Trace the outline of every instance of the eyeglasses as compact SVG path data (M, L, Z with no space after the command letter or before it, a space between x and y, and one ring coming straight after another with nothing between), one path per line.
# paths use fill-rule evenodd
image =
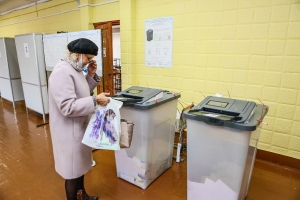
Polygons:
M94 57L88 57L85 53L86 58L87 58L89 63L91 63L92 62Z

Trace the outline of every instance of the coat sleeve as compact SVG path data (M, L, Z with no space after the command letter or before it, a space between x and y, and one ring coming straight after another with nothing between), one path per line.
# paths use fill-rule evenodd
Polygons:
M100 80L100 78L98 82L94 79L88 75L86 75L86 79L90 89L91 94L95 88L98 84Z
M93 99L91 96L86 97L82 98L77 98L75 91L74 78L70 75L68 73L64 73L59 70L58 70L51 74L49 81L49 92L50 94L53 98L57 107L62 114L63 115L67 117L73 117L86 116L95 112L95 109Z

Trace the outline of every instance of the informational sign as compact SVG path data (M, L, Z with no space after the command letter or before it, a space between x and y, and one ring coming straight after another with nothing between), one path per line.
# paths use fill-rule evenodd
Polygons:
M98 68L97 69L97 74L100 76L102 76L102 39L101 30L87 30L89 31L72 32L68 33L68 43L69 43L74 40L81 38L85 38L90 40L94 42L98 47L98 54L99 55L95 56L94 60L96 60Z
M65 33L61 33L59 34L51 34L43 35L44 50L46 67L55 67L55 66L59 61L59 60L64 58L66 54L66 52L68 41L67 34Z
M24 43L23 46L24 44L24 49L25 57L29 57L29 52L28 43Z
M163 67L168 68L172 67L172 52L173 30L173 25L174 17L164 17L162 18L149 19L145 20L145 65L151 67Z

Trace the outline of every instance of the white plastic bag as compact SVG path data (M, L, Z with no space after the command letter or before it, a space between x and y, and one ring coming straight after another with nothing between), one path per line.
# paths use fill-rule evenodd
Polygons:
M120 109L123 103L119 101L110 98L110 102L107 106L103 107L104 106L98 106L95 113L91 118L83 138L82 143L93 148L98 149L116 150L120 150L120 141L121 129L120 125L121 121L119 108Z

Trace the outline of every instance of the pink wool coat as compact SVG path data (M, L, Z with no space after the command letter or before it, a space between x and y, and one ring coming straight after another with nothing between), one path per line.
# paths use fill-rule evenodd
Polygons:
M56 172L65 179L73 179L81 176L91 169L92 157L92 149L89 147L81 143L89 120L89 116L95 112L95 109L93 99L90 95L90 92L96 87L98 83L88 75L85 77L82 72L77 71L68 63L64 61L60 61L55 67L49 78L49 107L50 127Z

